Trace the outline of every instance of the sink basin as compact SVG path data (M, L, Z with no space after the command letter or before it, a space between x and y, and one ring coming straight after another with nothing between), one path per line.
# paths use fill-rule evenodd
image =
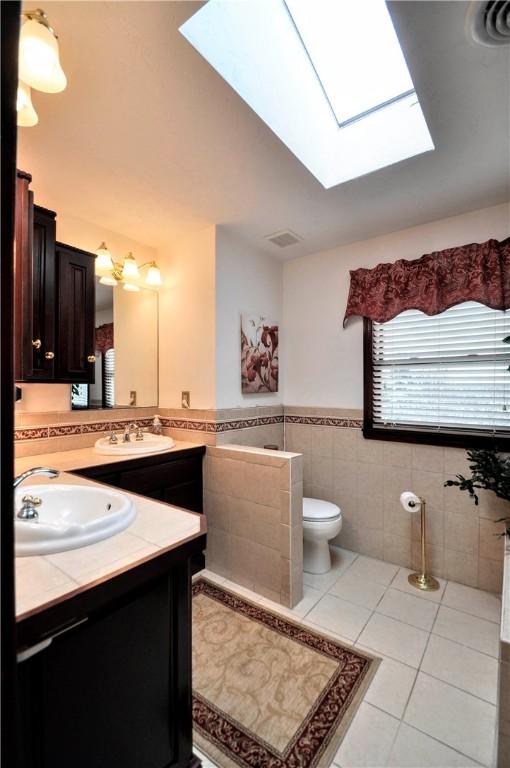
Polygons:
M109 437L103 437L96 441L94 448L95 452L104 455L132 455L157 452L168 450L174 447L175 443L172 438L165 436L144 433L143 440L137 441L134 437L127 443L122 442L123 433L117 433L118 443L114 444L110 443Z
M38 518L34 520L23 520L15 519L15 556L44 555L82 547L109 537L127 528L133 521L136 516L136 509L131 499L114 490L76 485L54 484L56 485L23 485L15 494L15 510L20 509L22 497L28 495L38 497L42 502L38 509Z

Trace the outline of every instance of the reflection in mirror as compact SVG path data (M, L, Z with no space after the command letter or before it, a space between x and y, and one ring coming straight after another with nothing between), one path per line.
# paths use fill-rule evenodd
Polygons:
M100 283L97 277L96 283L95 336L95 384L73 384L72 389L72 409L125 407L132 406L145 407L158 405L158 293L141 287L138 291L125 291L119 286L112 287Z

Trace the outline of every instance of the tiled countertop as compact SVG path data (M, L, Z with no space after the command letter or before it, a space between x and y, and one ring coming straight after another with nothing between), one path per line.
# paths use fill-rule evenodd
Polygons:
M77 590L83 590L100 581L106 581L118 572L134 568L146 559L153 558L206 532L205 516L187 511L134 494L121 491L134 502L137 512L136 520L125 531L92 545L51 555L16 558L16 613L18 621L27 614L42 611L48 603L64 600ZM96 463L118 461L120 457L98 456L89 448L66 453L37 456L37 464L46 464L60 469L90 466L93 455ZM29 480L30 485L37 484L59 483L89 486L98 484L93 481L63 472L59 477L52 480L44 477L35 477ZM20 460L15 464L17 473L34 466L34 457ZM196 447L196 444L179 443L178 448Z
M89 467L97 466L144 458L159 455L164 455L187 449L200 447L201 444L195 442L175 441L175 446L167 451L160 451L156 453L151 453L124 455L101 455L95 452L93 447L35 455L15 459L15 473L19 474L34 467L44 466L63 471L71 471Z

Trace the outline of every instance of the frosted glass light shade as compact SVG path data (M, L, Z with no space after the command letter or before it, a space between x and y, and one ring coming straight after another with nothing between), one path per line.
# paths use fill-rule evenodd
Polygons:
M17 125L23 127L34 127L38 122L38 116L32 104L30 87L21 81L18 83L17 100Z
M102 274L106 272L111 272L114 268L113 260L109 251L105 243L103 241L96 251L95 270L96 274Z
M136 261L131 252L125 257L123 265L122 274L122 278L139 278L139 270Z
M138 285L127 283L126 282L123 286L124 290L130 292L136 292L140 291L140 287Z
M156 286L161 286L162 284L161 274L159 269L155 263L152 263L149 267L147 272L146 281L145 281L147 285Z
M19 52L19 78L31 87L47 93L56 93L64 90L67 84L67 80L60 64L57 39L46 25L35 19L28 19L22 26L20 31Z
M100 278L99 282L104 285L111 286L115 287L117 285L117 281L114 277L108 276L104 276Z

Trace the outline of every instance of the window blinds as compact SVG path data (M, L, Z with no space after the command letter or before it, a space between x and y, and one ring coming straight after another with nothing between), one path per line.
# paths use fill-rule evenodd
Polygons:
M115 378L115 356L114 349L110 348L103 354L103 384L104 388L103 395L104 407L113 407L115 403L115 394L114 390Z
M417 310L406 311L386 323L373 322L373 424L380 428L422 428L426 430L483 432L490 433L510 430L510 345L503 343L503 338L510 334L510 313L491 309L475 302L465 302L449 309L439 315L430 317Z

